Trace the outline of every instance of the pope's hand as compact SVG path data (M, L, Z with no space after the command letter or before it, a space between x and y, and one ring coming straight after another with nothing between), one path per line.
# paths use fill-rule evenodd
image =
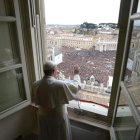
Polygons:
M75 66L74 67L74 74L79 74L80 67L77 65Z

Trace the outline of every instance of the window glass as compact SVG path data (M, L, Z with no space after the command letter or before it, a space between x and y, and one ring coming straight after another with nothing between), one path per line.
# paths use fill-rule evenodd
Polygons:
M27 79L26 70L26 66L24 58L24 52L22 52L23 47L22 38L21 27L16 25L20 24L20 16L18 2L14 0L0 0L0 51L0 114L4 114L1 116L3 117L8 114L15 111L13 107L17 107L19 110L18 106L21 105L22 108L23 104L19 104L21 102L26 104L28 102L22 102L25 101L26 99L26 93L25 91L29 92L28 86L24 85L25 82L28 83ZM16 13L16 17L14 22L10 19L14 19L15 15L15 11ZM7 19L4 22L3 19ZM21 59L21 55L22 57L22 62ZM10 110L10 112L6 111ZM15 9L16 6L16 11ZM28 95L27 98L28 100Z
M136 106L139 112L140 112L140 20L136 21L134 21L134 24L132 34L129 53L127 64L125 76L124 82L128 91L129 91L130 95Z
M18 51L17 42L14 40L16 39L15 35L16 31L15 24L13 23L0 23L0 68L2 67L6 67L10 65L13 65L19 63L19 55Z
M134 119L131 111L127 101L125 97L123 92L121 91L118 105L117 110L117 111L114 123L114 128L117 140L133 140L137 127L136 123Z
M137 11L137 13L140 12L140 2L139 0Z
M21 68L19 69L15 69L1 73L0 74L0 112L8 108L13 106L22 101L26 99L24 87L22 71L21 72Z

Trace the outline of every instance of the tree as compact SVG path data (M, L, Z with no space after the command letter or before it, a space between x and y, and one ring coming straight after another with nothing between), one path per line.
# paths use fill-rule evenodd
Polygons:
M113 26L117 26L119 24L115 23L99 23L99 25L106 25Z
M80 27L83 28L87 28L87 30L93 29L97 28L97 25L96 24L84 22L83 25L82 23Z

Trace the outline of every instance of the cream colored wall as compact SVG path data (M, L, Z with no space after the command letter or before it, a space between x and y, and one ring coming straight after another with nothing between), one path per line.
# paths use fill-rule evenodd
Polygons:
M92 40L88 41L80 40L76 40L62 39L55 39L47 38L47 46L55 45L55 42L57 42L57 45L71 47L75 47L73 48L77 47L75 48L79 47L77 48L90 49L93 45L93 41Z
M37 125L36 120L36 109L33 107L31 106L29 106L25 108L5 118L1 120L0 121L0 140L13 140L20 135L22 135L24 137L30 133Z
M94 47L96 43L96 38L93 37L92 40L94 41L92 43Z

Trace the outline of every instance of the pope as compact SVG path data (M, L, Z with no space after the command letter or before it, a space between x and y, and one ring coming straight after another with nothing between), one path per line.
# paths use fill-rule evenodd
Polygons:
M74 99L75 98L75 94L81 89L81 82L79 74L79 67L77 66L74 67L74 77L72 82L68 82L71 80L64 81L58 80L56 80L57 68L56 64L52 61L48 61L44 64L43 68L45 76L42 79L35 82L34 83L32 87L32 101L35 102L35 105L38 105L38 113L39 135L39 140L72 140L70 125L67 111L66 104L69 104L69 101Z

